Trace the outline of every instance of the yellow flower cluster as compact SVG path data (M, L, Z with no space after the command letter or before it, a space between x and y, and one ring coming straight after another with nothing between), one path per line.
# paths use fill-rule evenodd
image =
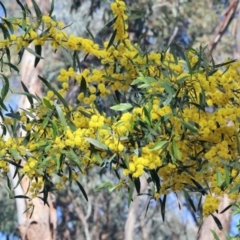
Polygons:
M207 195L204 202L203 207L203 216L205 217L209 216L209 215L214 213L218 208L220 201L219 199L210 195Z
M151 53L143 55L139 50L138 46L132 44L127 35L126 8L124 1L117 0L110 4L115 17L114 28L116 35L112 44L105 42L101 48L91 40L72 35L68 36L63 30L63 24L55 21L49 16L43 16L42 21L48 30L43 34L39 34L33 29L23 36L11 36L10 40L0 41L0 48L8 47L16 45L18 49L27 45L32 41L37 45L43 45L48 41L55 50L61 45L71 51L81 51L99 58L104 67L97 69L88 69L78 72L74 68L62 69L57 78L62 87L58 92L63 98L68 93L71 79L75 79L80 89L77 99L77 107L67 107L60 104L53 90L49 90L43 100L35 104L35 108L28 109L29 113L21 111L19 123L27 134L28 138L16 137L10 138L6 141L0 140L1 154L1 159L11 159L17 163L21 160L25 160L22 172L32 179L39 179L36 182L32 181L31 191L35 197L41 189L44 174L50 175L61 172L61 181L55 185L57 189L62 188L64 182L70 180L65 173L65 169L71 167L83 173L95 165L100 165L106 160L113 161L115 168L124 179L132 180L150 172L154 170L161 180L161 188L157 189L156 198L163 194L180 191L187 185L193 185L193 180L204 186L208 182L212 193L218 196L228 192L240 181L239 170L234 164L239 159L238 142L240 107L239 109L240 89L239 62L228 64L209 73L201 67L193 72L193 68L200 59L195 52L189 51L187 55L191 69L186 70L187 66L186 62L175 58L169 53ZM98 111L95 104L98 97L105 98L118 93L126 99L131 93L127 92L134 81L139 80L144 81L134 86L141 94L136 94L131 112L124 111L119 115L108 117ZM204 207L204 217L213 212L217 209L218 199L208 195ZM235 179L224 188L220 186L217 177L216 168L219 176L223 176L223 181L229 174ZM4 160L0 160L0 169L8 172L8 166ZM23 21L19 19L12 21L13 26L22 27ZM239 196L235 193L230 193L230 197L236 200ZM3 125L10 125L14 123L9 120L5 119ZM77 180L79 174L73 173L72 179ZM209 107L213 107L213 111L209 111ZM111 103L112 98L106 98ZM29 20L26 25L30 26Z
M126 11L126 6L123 0L116 0L111 4L111 8L114 16L116 19L115 23L114 24L114 29L116 32L116 41L122 41L128 37L127 28L128 30L128 25L126 24L127 16L125 13ZM115 55L118 55L118 53L115 53Z

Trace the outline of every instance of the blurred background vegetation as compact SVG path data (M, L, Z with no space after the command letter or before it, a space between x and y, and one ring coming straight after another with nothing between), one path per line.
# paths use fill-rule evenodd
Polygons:
M55 202L58 217L57 230L57 239L67 240L74 239L78 240L87 239L123 239L126 234L126 230L134 232L135 239L162 240L173 239L196 239L199 222L198 216L193 214L188 202L184 200L184 196L178 196L184 203L180 213L176 196L170 195L167 206L165 223L162 222L159 202L151 202L146 218L145 213L148 199L144 197L139 197L129 210L127 206L127 197L123 194L110 194L106 191L94 192L93 190L104 181L114 181L113 175L109 174L111 170L107 166L105 169L94 169L85 177L80 180L89 197L89 203L84 199L78 187L73 184L55 193ZM210 45L217 39L216 46L212 51L213 57L218 61L236 57L237 47L236 39L239 26L237 25L238 11L237 6L228 20L226 28L219 33L216 29L226 20L227 12L233 1L223 0L202 0L198 1L188 0L125 0L131 11L129 26L130 39L135 42L140 44L145 51L163 51L171 44L174 52L181 56L182 49ZM57 20L71 26L65 29L68 33L86 37L90 37L86 27L91 31L96 40L100 44L111 36L110 30L104 27L112 18L109 6L111 1L95 0L55 0L55 13ZM0 190L0 239L17 239L18 234L16 230L17 220L14 200L9 200L3 186ZM65 52L57 52L52 59L46 58L43 73L57 89L56 77L61 68L70 66L69 58ZM2 2L7 8L8 16L18 16L20 10L18 5L13 1L6 0ZM82 67L97 66L98 61L90 56L82 62ZM14 109L18 99L16 95L11 95L8 102ZM13 92L20 87L18 76L14 75L11 80L15 82ZM73 103L75 94L71 94L68 101ZM45 55L51 54L51 48L45 49ZM79 90L72 88L73 92ZM4 12L0 12L2 17Z

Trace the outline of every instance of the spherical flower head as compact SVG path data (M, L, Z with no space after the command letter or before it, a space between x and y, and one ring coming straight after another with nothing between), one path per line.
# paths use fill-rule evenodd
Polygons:
M220 201L218 198L214 197L211 195L207 195L205 201L203 205L203 216L206 217L215 212L218 208Z

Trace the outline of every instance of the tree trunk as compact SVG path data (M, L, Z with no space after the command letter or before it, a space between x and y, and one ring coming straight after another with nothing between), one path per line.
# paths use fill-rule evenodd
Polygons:
M221 229L220 231L217 225L213 219L213 218L214 217L210 216L205 219L204 220L200 233L198 240L213 240L215 239L212 233L211 234L211 230L215 231L220 240L226 240L226 236L225 236L224 232L228 233L230 228L230 222L231 218L230 209L228 209L228 210L221 214L218 214L214 213L214 214L220 221L223 227L222 231ZM229 206L230 202L230 201L227 195L224 195L221 199L221 201L218 210L219 213L228 206Z
M44 204L42 200L38 198L33 199L34 210L30 219L30 213L23 213L23 205L26 210L27 202L23 199L17 200L16 203L18 215L19 230L21 239L26 240L55 240L56 218L56 210L53 203L53 196L49 195L48 200L49 206ZM34 69L34 63L35 57L26 50L22 59L20 73L21 71L21 79L27 87L30 93L35 94L41 96L42 89L42 85L38 78L41 73L43 63L40 61L37 67ZM40 8L43 14L47 13L50 7L49 1L44 1L36 0L36 2ZM26 109L30 107L29 103L26 97L22 97L17 108L22 109ZM22 193L26 194L29 184L29 179L26 177L24 177L21 182ZM31 1L27 0L26 2L31 10L32 8ZM14 172L14 168L12 165L10 170L11 176ZM33 48L33 44L28 47ZM21 191L20 189L17 190Z

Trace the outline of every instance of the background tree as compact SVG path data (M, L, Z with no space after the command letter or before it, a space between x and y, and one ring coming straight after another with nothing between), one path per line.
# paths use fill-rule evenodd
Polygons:
M157 41L162 43L163 40L162 41L161 38L156 34L158 34L162 31L158 30L155 30L155 34L157 35L154 35L151 33L154 32L154 27L151 28L148 33L144 35L146 36L145 39L147 39L143 41L143 44L146 45L146 48L154 48L153 45L148 43L149 40L151 42L152 40ZM164 7L162 10L161 2L158 4L160 4L159 8L163 11L163 14L170 13L166 10L170 10L175 8L171 6L162 6ZM185 7L186 5L189 9L193 9L193 5L190 5L191 3L186 2L186 3L182 5ZM224 6L224 4L217 2L216 4L212 3L212 6L211 4L209 5L213 7L220 6ZM162 39L163 39L165 38L162 36L169 35L169 33L161 33L162 35L161 34ZM165 39L165 46L168 43L170 38L169 39ZM206 4L204 5L205 4L199 6L203 8L202 9L206 8ZM154 26L158 26L159 22L156 21ZM171 24L166 24L165 22L165 27L167 26L171 26ZM216 19L218 20L218 14L216 14ZM136 24L137 21L134 21L133 25ZM193 33L193 37L188 39L194 39L194 35ZM175 27L176 26L172 27L174 33L174 31ZM207 27L211 25L206 23ZM197 21L193 21L193 23L197 23ZM142 27L140 22L140 24L140 30ZM194 31L196 28L197 27L193 27ZM211 14L215 14L214 12L211 12ZM206 20L204 19L200 19L202 23L202 20ZM173 6L175 6L175 3L173 3ZM205 27L203 30L203 32L205 31ZM134 39L134 34L136 33L133 33L133 37ZM106 39L109 36L105 36ZM211 31L208 32L212 32L212 29L211 27ZM211 20L210 22L215 22ZM132 31L134 32L134 27ZM190 42L192 41L188 40L190 44ZM147 13L146 16L149 16ZM198 34L201 36L201 33ZM187 4L187 3L190 4L188 5ZM173 12L175 11L173 10L172 10ZM135 26L137 29L136 25ZM229 40L228 43L229 45Z

